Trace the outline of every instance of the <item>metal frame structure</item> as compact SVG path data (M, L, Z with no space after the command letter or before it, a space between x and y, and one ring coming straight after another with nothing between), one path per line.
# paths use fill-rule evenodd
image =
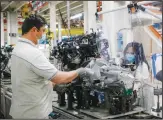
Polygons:
M162 20L162 17L160 17L156 15L149 10L148 9L147 7L144 7L140 5L148 4L156 2L157 1L146 1L142 2L138 2L137 5L140 6L142 7L140 8L144 8L144 11L142 11L150 15L151 15L156 18ZM113 12L125 9L127 9L127 6L121 6L123 7L118 7L118 8L106 11L97 12L96 14L98 15L103 14L110 13L108 12ZM155 9L156 9L156 8L155 7Z
M10 6L10 5L14 3L14 1L11 1L7 6L6 5L4 9L1 10L4 11Z
M156 7L143 6L146 4L148 4L153 3L158 1L142 1L144 2L140 2L136 3L136 7L138 7L138 10L142 10L141 11L150 15L162 21L162 16L159 16L150 11L149 9L158 10L162 10ZM98 12L94 15L98 15L97 16L99 15L108 13L117 11L125 9L128 9L128 6L124 5L126 6L119 7L115 9L104 11ZM162 44L160 44L160 43L156 38L152 36L152 37L154 41L154 43L155 41L157 45L162 48ZM146 29L148 28L144 28L145 31L149 34L151 33ZM134 3L133 6L134 8Z
M107 13L116 11L124 9L127 9L127 6L126 5L118 8L106 11L97 12L98 15ZM140 2L136 4L141 5L152 3L156 1L144 1L146 2Z

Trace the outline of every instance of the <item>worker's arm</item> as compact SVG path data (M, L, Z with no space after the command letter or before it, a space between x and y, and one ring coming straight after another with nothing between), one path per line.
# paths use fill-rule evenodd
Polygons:
M54 84L57 84L68 83L75 79L77 76L78 78L78 73L75 71L66 72L58 71L56 74L51 80Z
M75 78L84 74L87 75L92 75L95 73L90 70L91 69L85 68L80 68L74 71L66 72L64 72L57 70L55 66L51 64L47 58L43 55L44 54L40 52L40 53L37 54L31 63L31 70L38 75L44 78L46 79L44 80L50 80L55 84L69 83L70 82L75 79Z
M94 75L94 73L91 69L87 68L80 68L74 71L66 72L59 71L55 74L56 75L52 77L51 81L54 83L59 84L64 83L68 83L75 79L76 77L84 75L90 76Z

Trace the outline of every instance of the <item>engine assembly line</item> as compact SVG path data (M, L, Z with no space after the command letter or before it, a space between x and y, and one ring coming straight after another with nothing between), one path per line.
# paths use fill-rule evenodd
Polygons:
M98 54L101 50L98 51L97 46L99 46L98 42L94 41L95 47L92 52L89 52L89 57L84 53L88 53L87 49L81 48L84 42L80 42L80 44L74 46L74 42L78 41L78 38L71 41L67 41L67 47L64 47L65 43L62 43L62 48L58 43L58 48L59 52L56 52L56 47L51 54L61 62L62 69L68 70L77 69L76 67L86 67L91 68L95 72L99 79L90 78L89 76L80 77L80 82L76 79L73 83L66 85L61 86L62 90L58 89L57 94L58 92L58 98L57 102L54 102L54 107L58 107L63 110L67 109L68 110L76 110L87 115L100 119L114 118L118 118L123 117L125 113L127 117L136 113L139 114L143 112L143 108L136 106L137 91L133 89L136 81L130 70L117 65L113 62L107 62L106 59L99 59ZM87 42L84 47L89 49L89 44L92 42ZM86 40L90 41L93 39L86 39L86 37L80 40L82 41ZM70 58L69 63L65 63L64 60ZM92 34L92 38L94 36L98 37L98 35ZM78 51L78 55L74 53ZM74 62L74 57L77 62ZM64 68L66 64L68 67ZM67 96L67 103L66 100L66 94ZM145 115L149 117L151 115ZM81 49L85 52L80 51ZM96 52L96 57L94 56ZM66 52L66 54L63 53ZM74 68L71 67L74 66ZM110 114L110 116L107 115ZM71 48L70 46L71 43ZM83 56L81 57L78 56Z
M147 1L65 1L23 1L19 3L13 1L1 2L1 14L3 22L1 24L1 49L0 53L1 71L1 105L0 118L3 119L162 119L162 27L162 7L161 2ZM16 12L16 17L22 20L16 33L12 18ZM120 18L122 14L124 15L124 18ZM3 20L7 18L7 23ZM82 15L75 16L77 13Z
M99 79L95 79L92 77L84 75L77 79L71 83L67 84L63 84L56 86L53 90L57 92L58 97L54 102L53 100L54 115L51 115L55 118L65 118L62 116L70 116L70 118L80 119L83 118L114 119L112 118L135 118L139 119L144 117L147 118L160 118L149 114L145 113L143 108L135 104L137 98L138 98L136 89L134 91L134 86L136 82L131 70L118 65L114 62L107 62L109 57L105 53L105 59L100 59L98 54L103 52L103 48L97 46L101 46L100 43L109 45L105 42L98 42L99 38L99 34L93 33L92 34L83 36L79 36L70 41L65 41L58 43L57 47L54 47L51 53L51 56L57 59L61 64L60 68L64 71L74 70L81 67L91 68L96 74ZM12 90L9 84L11 84L3 80L4 86L9 86L1 91L4 98L11 100L12 94ZM8 46L10 47L3 48L7 53L6 55L2 54L4 57L1 59L7 58L7 55L10 56L10 52L12 51L12 46ZM6 67L6 62L1 61ZM6 74L3 73L5 78ZM81 78L83 80L77 80ZM4 71L5 68L1 70Z

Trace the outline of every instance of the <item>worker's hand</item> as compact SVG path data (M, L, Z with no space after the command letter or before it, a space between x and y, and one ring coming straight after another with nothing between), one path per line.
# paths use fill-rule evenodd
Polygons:
M67 92L68 91L68 87L72 84L55 84L55 87L54 85L53 90L61 94Z
M76 71L80 77L87 76L93 76L95 74L94 71L88 68L80 68L76 70Z

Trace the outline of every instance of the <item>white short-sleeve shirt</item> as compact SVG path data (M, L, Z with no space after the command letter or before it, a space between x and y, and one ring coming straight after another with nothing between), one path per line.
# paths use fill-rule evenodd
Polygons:
M11 105L10 114L14 119L42 119L47 118L50 113L51 111L52 113L52 95L53 87L51 82L49 81L56 75L57 71L57 70L54 65L52 65L49 61L44 55L36 46L33 42L29 40L24 38L21 38L18 42L14 49L12 53L11 62L11 72L12 92L13 92L12 97L12 101Z

